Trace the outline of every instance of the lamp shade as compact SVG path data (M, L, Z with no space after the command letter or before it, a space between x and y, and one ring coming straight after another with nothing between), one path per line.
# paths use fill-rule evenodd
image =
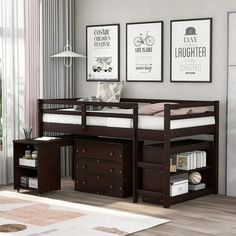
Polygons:
M72 58L82 58L86 57L82 55L74 52L73 53L71 45L67 42L67 43L64 47L64 51L57 54L51 56L51 57L56 58L64 58L64 64L66 67L70 67L72 64ZM69 58L68 60L65 58Z
M62 52L61 52L57 54L50 56L53 57L86 57L82 55L69 50L67 50Z

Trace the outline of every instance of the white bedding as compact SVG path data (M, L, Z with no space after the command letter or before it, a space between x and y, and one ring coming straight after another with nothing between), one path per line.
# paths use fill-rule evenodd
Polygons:
M86 123L87 125L92 126L116 127L119 128L133 128L133 123L131 118L123 118L105 117L87 116ZM216 124L215 123L214 115L209 117L194 118L175 120L171 121L170 128L175 129L193 127ZM164 130L164 117L160 116L138 115L138 129L159 130ZM43 122L53 123L76 124L81 124L81 115L51 114L43 114ZM93 112L116 113L128 114L132 114L132 109L104 109L101 111L93 111ZM69 111L75 111L72 109L62 109Z

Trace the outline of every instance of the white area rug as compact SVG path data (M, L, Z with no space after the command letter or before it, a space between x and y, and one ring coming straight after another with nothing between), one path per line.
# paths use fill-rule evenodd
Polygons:
M26 225L27 229L19 232L11 233L0 233L0 235L7 235L42 236L46 235L53 236L79 236L114 236L119 235L123 236L132 233L153 227L168 222L168 220L136 214L86 205L74 203L29 195L20 194L15 192L5 191L0 191L0 225L13 223Z

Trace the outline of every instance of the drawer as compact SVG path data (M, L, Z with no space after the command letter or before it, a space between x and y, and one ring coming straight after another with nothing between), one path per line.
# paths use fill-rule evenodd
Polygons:
M83 191L92 193L109 195L122 197L123 195L123 186L122 181L117 181L117 179L116 178L100 176L90 175L82 176L81 174L75 182L75 190Z
M161 169L151 168L144 168L143 171L143 189L146 190L159 192L163 192L164 186L164 181L163 172Z
M120 178L123 178L123 166L120 164L116 162L110 162L105 160L97 159L95 160L91 158L86 158L88 159L80 159L76 161L75 172L75 174L76 176L81 175L97 175L108 176L112 176Z
M75 156L83 157L87 157L91 158L108 160L121 162L122 160L123 162L123 145L119 143L107 143L93 142L85 141L87 142L80 141L82 142L78 142L76 146L75 144Z
M147 146L143 146L143 160L144 162L148 162L158 164L163 164L164 162L164 150L162 146L163 145L145 145Z

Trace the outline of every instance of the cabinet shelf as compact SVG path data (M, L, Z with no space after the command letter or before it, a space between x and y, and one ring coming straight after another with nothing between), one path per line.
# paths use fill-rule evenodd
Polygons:
M27 140L17 140L13 141L14 147L14 189L20 190L21 189L36 191L39 194L51 191L60 189L61 184L60 173L60 144L61 140L37 141L32 139ZM20 165L19 159L23 157L25 153L25 150L29 150L34 151L32 150L37 150L38 154L37 161L37 165L35 168L34 166ZM37 178L38 182L38 188L34 188L21 186L21 177L23 176L28 177Z
M215 183L213 176L215 172L214 146L214 142L212 141L186 139L186 140L173 141L170 143L169 158L174 154L195 151L195 150L204 151L207 153L207 166L205 167L197 168L189 170L177 170L177 172L168 172L170 163L169 159L165 159L165 155L164 144L160 143L148 145L143 145L143 155L139 157L136 167L140 169L139 172L142 178L142 183L137 191L139 194L143 195L143 201L149 203L160 204L164 203L165 207L178 202L184 201L215 192L213 187ZM170 178L177 179L178 175L185 174L187 175L183 178L187 178L188 174L195 171L200 172L202 177L202 182L206 184L206 188L201 190L193 191L175 196L170 198Z
M209 194L213 192L213 189L209 187L205 187L207 188L195 191L189 191L188 193L172 197L169 198L170 202L170 204L173 204L181 202L188 200L194 199L194 198L203 196Z
M37 167L33 167L21 165L18 165L17 168L20 168L34 170L38 170L38 168Z
M14 188L20 190L21 189L33 191L38 191L38 188L32 188L23 186L19 185L21 186L17 186Z
M177 170L177 172L171 172L170 175L173 176L182 174L192 172L196 172L194 171L198 172L211 170L213 168L210 166L206 166L208 167L204 167L188 170Z

